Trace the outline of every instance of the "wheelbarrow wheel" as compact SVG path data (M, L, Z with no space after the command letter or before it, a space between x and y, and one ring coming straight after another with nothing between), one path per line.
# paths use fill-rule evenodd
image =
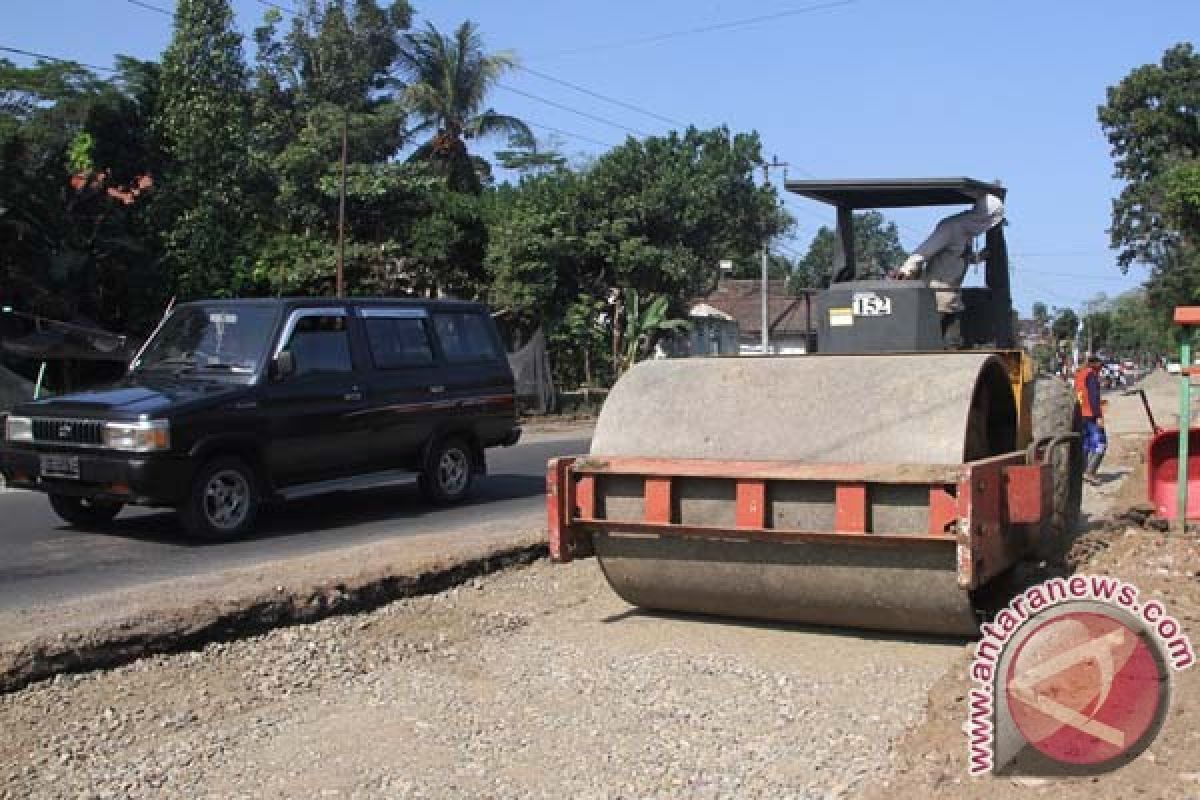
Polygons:
M1058 561L1064 558L1079 524L1082 496L1084 457L1082 446L1082 419L1076 399L1070 387L1057 378L1042 378L1035 381L1032 409L1032 426L1034 439L1074 432L1080 434L1067 445L1056 448L1052 455L1053 488L1051 517L1037 549L1038 559Z

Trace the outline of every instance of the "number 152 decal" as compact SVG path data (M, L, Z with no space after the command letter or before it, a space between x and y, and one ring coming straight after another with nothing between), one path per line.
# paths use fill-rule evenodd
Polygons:
M883 316L892 314L892 301L890 297L880 296L873 293L856 293L853 297L852 306L854 316Z

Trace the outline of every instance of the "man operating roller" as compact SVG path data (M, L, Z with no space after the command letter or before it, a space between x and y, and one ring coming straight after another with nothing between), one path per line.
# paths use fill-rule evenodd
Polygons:
M1002 222L1004 218L1004 205L998 197L988 194L978 199L972 209L949 216L941 220L927 239L916 248L897 272L897 278L914 279L923 276L935 291L936 308L940 312L943 338L948 346L956 348L962 345L961 314L963 307L960 290L969 264L977 263L982 259L974 250L974 239Z

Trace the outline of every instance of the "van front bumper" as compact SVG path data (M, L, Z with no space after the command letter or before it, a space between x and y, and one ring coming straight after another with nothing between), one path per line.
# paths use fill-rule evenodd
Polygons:
M175 506L186 496L191 480L192 466L188 460L164 455L123 454L73 450L47 450L6 446L0 448L0 468L9 487L25 489L61 495L141 505ZM79 479L43 476L42 471L42 455L78 458Z

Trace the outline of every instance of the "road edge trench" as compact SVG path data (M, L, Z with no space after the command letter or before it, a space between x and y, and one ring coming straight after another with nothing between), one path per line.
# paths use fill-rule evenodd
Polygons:
M443 592L483 576L548 558L548 547L543 536L536 541L501 542L478 553L450 556L445 563L406 572L403 568L341 581L275 587L220 603L200 601L188 609L144 609L134 618L101 621L50 637L37 637L21 642L8 642L0 653L0 695L16 692L34 683L62 675L118 667L150 656L198 650L208 644L248 638L278 628L313 623L330 617L368 612L400 599Z

